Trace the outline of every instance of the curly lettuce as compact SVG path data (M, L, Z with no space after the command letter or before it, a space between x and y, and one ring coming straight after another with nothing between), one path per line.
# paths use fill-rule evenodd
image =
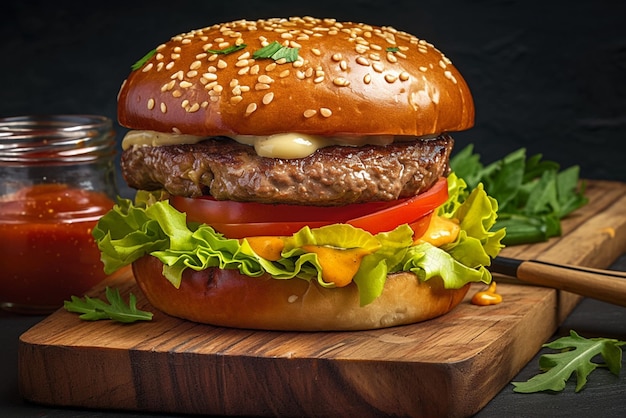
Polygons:
M291 279L316 280L322 287L334 286L322 280L322 270L316 254L304 251L303 247L309 245L325 245L340 249L362 248L366 253L353 280L358 287L361 305L368 305L381 294L388 274L401 271L411 271L421 280L426 281L433 277L442 277L445 288L459 288L470 282L490 283L492 277L486 268L502 247L501 242L505 230L491 231L497 216L497 201L487 196L481 184L469 193L464 181L452 173L448 179L449 198L436 215L458 220L462 229L455 241L439 248L427 243L414 244L412 229L407 225L400 225L392 231L374 234L346 224L337 224L316 228L306 227L289 237L284 238L285 245L279 260L269 261L257 255L247 241L227 238L208 225L186 222L186 215L173 208L167 200L136 199L134 203L127 199L119 199L115 207L100 219L92 233L100 250L105 272L109 274L147 254L158 258L163 264L163 274L176 288L180 285L185 269L202 270L211 267L234 269L247 276L257 277L267 273L277 280Z

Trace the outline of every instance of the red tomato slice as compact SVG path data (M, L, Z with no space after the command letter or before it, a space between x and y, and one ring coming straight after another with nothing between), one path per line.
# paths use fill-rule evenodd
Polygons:
M415 197L394 201L356 204L339 207L323 207L276 204L278 205L247 202L219 201L209 197L193 198L171 197L170 202L176 209L186 214L189 221L206 223L229 238L242 238L250 236L271 235L291 235L306 225L313 228L336 223L347 223L374 233L392 230L399 225L406 223L420 229L425 222L418 222L447 200L447 180L442 178L427 191Z

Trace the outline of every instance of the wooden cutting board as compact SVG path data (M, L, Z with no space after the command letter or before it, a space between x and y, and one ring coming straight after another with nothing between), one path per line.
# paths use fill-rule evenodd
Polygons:
M380 330L352 332L278 332L229 329L197 324L170 317L155 311L142 296L128 269L113 276L89 293L102 298L105 286L118 287L126 299L130 291L137 296L139 308L155 312L153 321L126 325L108 321L86 322L61 309L21 335L19 350L19 386L24 398L33 402L58 406L215 415L292 416L378 416L382 415L460 417L474 414L499 392L536 353L580 300L579 296L546 288L500 282L497 287L505 302L494 306L480 307L469 304L469 298L485 286L474 285L463 302L449 314L423 323ZM512 257L605 268L626 250L626 184L604 181L590 181L587 190L590 203L565 220L563 237L543 243L507 248L502 255Z

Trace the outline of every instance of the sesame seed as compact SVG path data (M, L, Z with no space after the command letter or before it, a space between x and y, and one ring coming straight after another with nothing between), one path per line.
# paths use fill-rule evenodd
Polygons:
M318 84L319 83L320 83L324 80L324 76L322 75L323 76L316 77L313 81Z
M408 72L404 71L402 71L399 76L399 78L401 81L405 81L409 80L410 76L410 74Z
M155 106L155 102L153 98L150 98L147 103L147 106L148 110L153 110L154 106Z
M290 75L290 71L289 69L285 69L287 70L283 70L280 74L279 72L279 77L281 78L285 78Z
M238 72L238 75L242 75L246 74L250 71L250 67L243 67L245 68L241 68Z
M359 44L357 44L355 48L356 52L360 54L363 54L367 52L369 48L370 47L365 45Z
M197 70L202 65L201 62L202 61L197 60L191 63L190 68L192 70Z
M367 75L366 73L363 79L363 82L366 84L370 84L371 82L371 76L368 72Z
M157 71L161 71L163 69L164 65L164 63L163 62L159 62L157 65Z
M372 67L376 72L381 73L384 71L384 66L383 64L379 62L375 62L372 66Z
M205 85L205 89L208 90L212 90L218 83L217 81L213 81Z
M389 62L396 63L398 61L396 56L392 52L388 52L387 55L387 59Z
M150 63L146 65L142 70L142 72L146 72L150 71L153 67L153 63Z
M320 50L316 48L312 48L311 50L313 54L317 56L321 56L321 52Z
M446 63L442 60L439 61L439 66L443 69L447 68L446 67Z
M200 105L198 103L194 103L190 108L186 109L188 113L193 113L199 110L200 109Z
M267 72L271 72L272 71L276 68L277 64L273 62L270 64L269 64L265 67L265 71Z
M180 58L180 54L178 54L172 53L170 56L172 60L176 60Z
M336 62L338 62L342 60L342 54L340 53L336 53L332 55L331 59Z
M393 74L389 73L387 74L385 74L384 79L389 83L393 83L397 80L397 76Z
M167 111L167 107L165 103L161 103L160 105L160 109L163 114L165 114Z
M359 56L356 58L356 62L361 65L365 66L369 66L370 64L368 60L364 57L363 56Z
M274 97L274 93L272 92L270 92L264 95L262 100L263 104L267 105L272 102L272 101Z
M197 76L198 74L198 72L194 70L190 71L188 71L186 75L189 78L193 78Z
M425 72L427 71L427 67L423 66L420 66L419 69L420 71Z
M208 81L213 81L218 79L217 75L213 73L205 73L201 76L204 78Z
M243 67L248 66L248 60L246 59L242 59L244 60L238 60L235 64L235 66L239 68Z
M317 114L317 111L313 109L308 109L303 112L303 116L306 118L308 118L312 117Z
M256 64L251 67L250 68L250 73L251 75L255 75L259 73L260 68L258 64Z
M350 84L349 80L346 79L342 77L338 77L334 79L333 80L333 84L340 87L344 87L349 85Z
M332 115L332 111L328 108L320 108L320 114L324 117L330 117Z
M341 60L343 61L340 61L340 65L339 65L341 70L346 71L347 69L347 62L345 60Z
M171 80L171 81L165 84L161 87L161 91L163 92L171 90L175 85L175 80Z
M193 86L193 83L186 81L181 81L179 85L180 85L181 88L185 88L185 89Z
M260 83L270 84L271 83L275 81L270 77L266 75L260 75L257 80Z
M230 101L233 105L237 104L243 100L243 97L241 96L234 96L230 98Z
M228 65L224 60L220 59L217 64L217 66L219 69L223 69L227 67Z
M176 90L172 91L172 96L176 98L178 98L182 96L182 94L179 90Z
M250 56L250 52L248 51L242 54L238 57L237 56L237 60L248 59Z
M370 59L374 61L380 61L380 55L377 53L370 53L369 56Z
M255 103L250 103L247 107L246 109L245 116L248 116L254 112L257 108L257 104Z
M168 70L171 70L174 65L175 65L174 62L169 62L166 66L165 68Z
M185 73L181 70L179 70L179 71L171 75L173 76L169 77L172 79L176 79L183 80L184 74Z
M186 99L182 101L181 106L183 108L184 108L188 107L189 103L189 100Z
M270 88L270 85L265 83L256 83L254 88L258 91L261 90L266 90Z

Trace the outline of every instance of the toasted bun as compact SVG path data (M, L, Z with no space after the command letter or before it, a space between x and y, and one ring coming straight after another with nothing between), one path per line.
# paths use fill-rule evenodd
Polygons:
M176 36L156 48L156 52L128 76L119 93L118 117L121 124L129 128L205 136L242 134L261 135L290 132L330 135L406 135L421 136L469 129L474 123L474 107L469 88L459 72L443 54L428 42L396 29L349 22L341 23L333 19L291 18L250 21L238 21L216 25ZM275 41L287 47L300 48L295 62L267 58L253 59L254 52ZM223 50L241 44L247 47L232 53L218 54L210 50Z
M212 268L198 272L188 269L184 272L180 288L176 289L162 274L162 264L156 257L144 256L133 263L133 270L137 283L151 304L164 313L187 320L219 326L255 329L305 331L359 330L382 328L419 322L445 314L460 303L469 289L469 284L460 289L444 290L441 280L435 278L423 283L411 273L396 273L388 277L382 295L369 305L360 308L357 288L353 283L343 288L325 289L315 283L299 279L283 280L273 279L268 276L253 278L242 275L236 270L223 270Z

